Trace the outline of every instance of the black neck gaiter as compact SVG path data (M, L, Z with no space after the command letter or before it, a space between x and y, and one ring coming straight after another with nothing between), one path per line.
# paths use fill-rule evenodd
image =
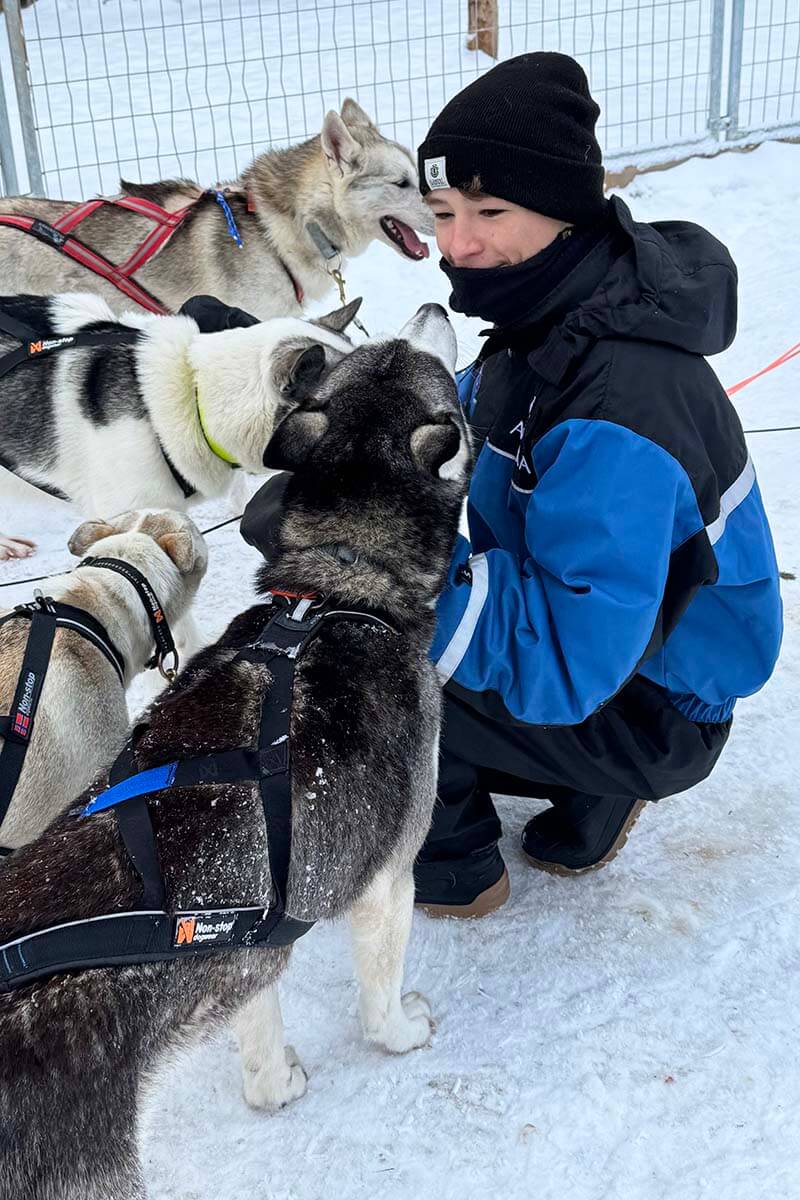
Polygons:
M520 324L599 242L608 228L604 221L584 229L573 228L558 235L553 242L531 258L514 265L489 268L461 268L452 266L442 257L439 265L454 287L449 302L452 310L492 322L497 328L506 328Z

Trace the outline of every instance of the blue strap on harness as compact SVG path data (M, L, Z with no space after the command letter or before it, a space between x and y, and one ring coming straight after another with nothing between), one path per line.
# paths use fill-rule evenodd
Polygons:
M229 204L223 192L218 189L210 189L211 193L221 208L225 216L229 233L239 248L243 249L243 241L237 227L236 222Z
M177 761L143 771L125 779L101 793L85 807L81 815L88 816L135 797L163 790L172 786L179 763Z

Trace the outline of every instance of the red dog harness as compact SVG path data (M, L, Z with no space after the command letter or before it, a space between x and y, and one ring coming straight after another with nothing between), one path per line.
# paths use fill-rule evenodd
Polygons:
M154 313L165 315L171 312L157 298L130 277L140 269L163 248L181 224L196 201L174 212L168 212L150 201L141 198L124 196L117 199L100 198L82 203L71 209L51 224L40 219L16 214L0 213L0 225L18 229L39 239L108 281L139 305ZM87 245L73 232L80 223L104 205L119 207L149 218L155 223L155 228L137 247L124 264L117 266Z
M171 311L156 297L132 278L133 274L141 269L162 250L199 200L206 195L213 195L225 213L231 235L241 248L242 243L223 190L209 189L181 209L170 212L144 198L129 196L89 200L71 209L51 224L38 218L16 214L0 213L0 226L18 229L37 238L106 280L140 306L157 315L169 315ZM143 239L125 262L117 267L73 233L79 224L104 205L122 208L152 220L156 227ZM298 304L302 304L303 290L284 263L280 260L293 285ZM255 212L249 195L247 201L248 212Z

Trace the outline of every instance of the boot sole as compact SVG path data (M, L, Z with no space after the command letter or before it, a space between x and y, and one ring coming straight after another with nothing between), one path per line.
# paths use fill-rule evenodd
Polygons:
M477 918L485 916L499 909L508 900L510 893L510 882L507 868L496 883L481 893L470 904L456 905L431 904L419 901L415 906L434 918L452 917L459 918Z
M600 869L612 861L627 842L628 836L645 805L646 801L640 799L632 809L628 817L621 827L617 837L607 852L595 863L580 868L572 868L559 863L537 859L523 850L524 857L532 867L542 870L548 873L564 877L569 876L577 876Z

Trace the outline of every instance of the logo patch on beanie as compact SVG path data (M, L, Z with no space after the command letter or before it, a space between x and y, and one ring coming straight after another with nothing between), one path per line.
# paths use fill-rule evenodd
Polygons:
M440 156L429 159L425 159L424 166L425 177L430 189L450 188L446 172L445 156Z

